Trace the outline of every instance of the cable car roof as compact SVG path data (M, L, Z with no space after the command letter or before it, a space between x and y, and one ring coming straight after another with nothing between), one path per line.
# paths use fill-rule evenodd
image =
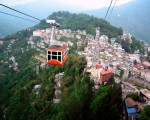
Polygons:
M47 50L52 51L56 51L60 52L64 51L67 47L67 45L60 46L58 45L54 45L50 46Z

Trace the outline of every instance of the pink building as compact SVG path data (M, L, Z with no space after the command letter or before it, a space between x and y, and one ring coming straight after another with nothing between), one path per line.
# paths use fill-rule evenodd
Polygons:
M104 70L100 72L100 80L102 83L107 82L108 82L108 81L110 78L112 74L112 71L110 70Z

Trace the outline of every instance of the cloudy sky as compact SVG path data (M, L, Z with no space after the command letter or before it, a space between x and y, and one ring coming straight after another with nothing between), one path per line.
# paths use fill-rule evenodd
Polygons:
M58 2L58 4L62 4L74 6L82 7L86 9L95 9L109 6L111 0L43 0L41 1L43 2L49 1L49 3L51 3L55 1L56 2ZM26 4L32 2L40 1L42 0L38 0L0 0L0 3L10 6L15 6L23 4ZM134 0L117 0L117 4L115 5L119 5L127 3L132 1ZM115 1L116 0L112 1L115 2Z

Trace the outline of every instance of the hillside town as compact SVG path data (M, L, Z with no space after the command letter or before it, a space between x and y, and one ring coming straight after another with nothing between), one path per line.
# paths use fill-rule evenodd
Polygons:
M107 35L101 35L100 27L96 27L96 36L91 35L87 34L85 30L81 30L73 31L69 29L59 30L57 28L55 35L57 40L64 36L70 39L73 38L77 38L78 39L77 46L78 50L77 52L80 56L84 56L85 57L87 61L87 65L85 69L85 73L89 74L92 80L94 81L95 85L95 89L99 89L97 88L102 84L106 84L112 75L114 75L115 81L116 83L120 83L122 87L122 97L125 103L126 107L126 112L128 116L129 119L135 119L139 117L139 113L146 105L150 105L150 90L149 92L150 86L150 62L141 60L141 57L138 51L133 54L130 54L126 53L124 49L122 48L121 44L116 43L116 38L111 38L109 43L109 39ZM41 63L40 67L43 68L47 66L46 59L46 49L49 43L49 37L51 33L51 29L47 29L43 30L38 29L34 31L33 30L33 34L34 35L29 38L28 43L31 47L31 48L35 49L40 52L39 53L39 54L35 56L35 60L36 59L42 62ZM54 100L55 103L59 102L58 95L60 93L61 93L60 89L60 84L63 73L60 73L55 76L56 87L55 94L56 98ZM140 98L141 102L134 101L132 98L126 98L127 93L137 93ZM127 40L132 43L132 35L124 32L122 36L121 35L121 39L126 40ZM70 40L66 42L70 45L68 46L72 46L75 44ZM79 49L83 44L86 45L83 50ZM39 38L39 42L35 42L35 38ZM149 46L145 45L145 49L149 50ZM82 39L83 34L85 37L85 39Z
M30 0L16 0L12 1L8 0L2 0L0 3L1 10L0 11L1 17L0 28L0 120L86 120L150 120L150 40L149 31L150 17L148 11L148 7L150 1L130 0L119 1L115 0L107 1L100 0L90 1L72 1L58 0L54 1Z
M141 57L140 51L135 51L134 54L130 54L125 51L120 44L116 42L116 38L109 39L107 35L101 35L101 31L100 27L97 27L95 36L89 34L84 30L80 30L74 31L70 29L64 29L60 30L56 29L55 35L55 39L58 40L63 37L68 38L67 44L71 47L76 44L77 47L76 53L80 56L85 57L87 64L84 73L90 75L90 79L94 81L94 87L93 89L97 90L101 84L105 84L109 81L112 75L114 75L115 82L121 84L122 90L122 99L125 104L125 117L132 120L139 118L139 114L141 110L143 110L145 106L150 105L150 63ZM26 50L30 48L35 50L39 53L32 57L40 63L36 67L36 74L39 74L39 69L48 68L47 62L47 58L46 51L49 44L50 35L52 30L49 28L40 30L40 29L33 31L33 35L28 38ZM64 72L63 73L59 73L55 75L55 80L56 84L55 89L55 97L53 100L54 104L60 102L59 95L61 92L60 87ZM0 62L6 64L15 71L19 73L19 66L15 56L12 55L7 61L0 60ZM127 40L132 44L132 35L128 33L123 32L122 36L119 37L123 40ZM5 53L8 54L11 50L12 45L18 40L13 38L8 45ZM138 96L140 101L135 101L127 95L135 92ZM33 90L38 96L40 85L36 85ZM145 44L145 50L150 52L150 47ZM72 38L76 38L78 40L75 44L72 40ZM25 49L19 48L20 52L23 53ZM0 44L3 44L3 41L0 41Z

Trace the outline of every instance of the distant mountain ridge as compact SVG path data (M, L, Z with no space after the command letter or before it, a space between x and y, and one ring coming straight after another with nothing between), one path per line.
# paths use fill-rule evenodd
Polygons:
M11 8L13 8L20 11L30 15L36 17L40 19L44 19L45 18L49 15L53 13L55 11L67 10L70 11L76 11L74 10L78 8L75 6L68 6L63 4L59 4L55 1L53 1L45 0L43 3L43 0L37 0L35 1L24 5L20 5L13 7ZM0 14L0 37L3 37L7 35L12 34L16 32L24 29L35 25L37 23L31 22L17 18L2 14L1 12ZM13 11L8 9L1 6L0 7L0 11L11 14L28 19L39 22L39 21L33 19L25 16ZM76 12L78 12L77 9ZM80 10L82 9L81 7Z
M149 11L148 9L150 4L150 0L134 0L131 2L123 5L117 6L115 7L112 14L110 18L110 23L115 26L121 27L126 31L130 32L135 37L148 43L150 43L150 38L149 34L150 30L149 24L150 26L150 16ZM72 13L74 8L74 11L76 7L69 6L60 4L58 4L54 1L51 1L51 3L49 3L46 1L44 2L40 0L39 1L27 4L28 5L22 5L14 7L16 9L34 16L39 18L41 19L45 18L50 14L55 11L58 11L68 9L68 11L72 11ZM23 20L16 18L11 17L0 13L1 17L0 18L0 37L3 37L9 34L11 34L28 27L34 26L37 23L34 23ZM86 13L90 15L93 15L97 17L104 18L105 14L106 14L107 8L102 8L100 9L87 11L81 13ZM2 9L2 7L0 7L0 11L1 9L2 11L14 14L14 12ZM83 11L83 9L79 7L80 11ZM15 13L15 15L21 15ZM45 7L40 7L43 6Z
M115 7L110 17L110 23L116 26L121 27L126 31L130 32L131 34L139 39L144 41L148 43L150 43L150 34L149 36L150 30L150 26L149 28L150 22L150 16L149 12L150 0L134 0L131 2L123 5L117 6ZM101 9L86 11L85 13L96 16L97 17L104 18L104 17L106 13L107 8L103 8Z

